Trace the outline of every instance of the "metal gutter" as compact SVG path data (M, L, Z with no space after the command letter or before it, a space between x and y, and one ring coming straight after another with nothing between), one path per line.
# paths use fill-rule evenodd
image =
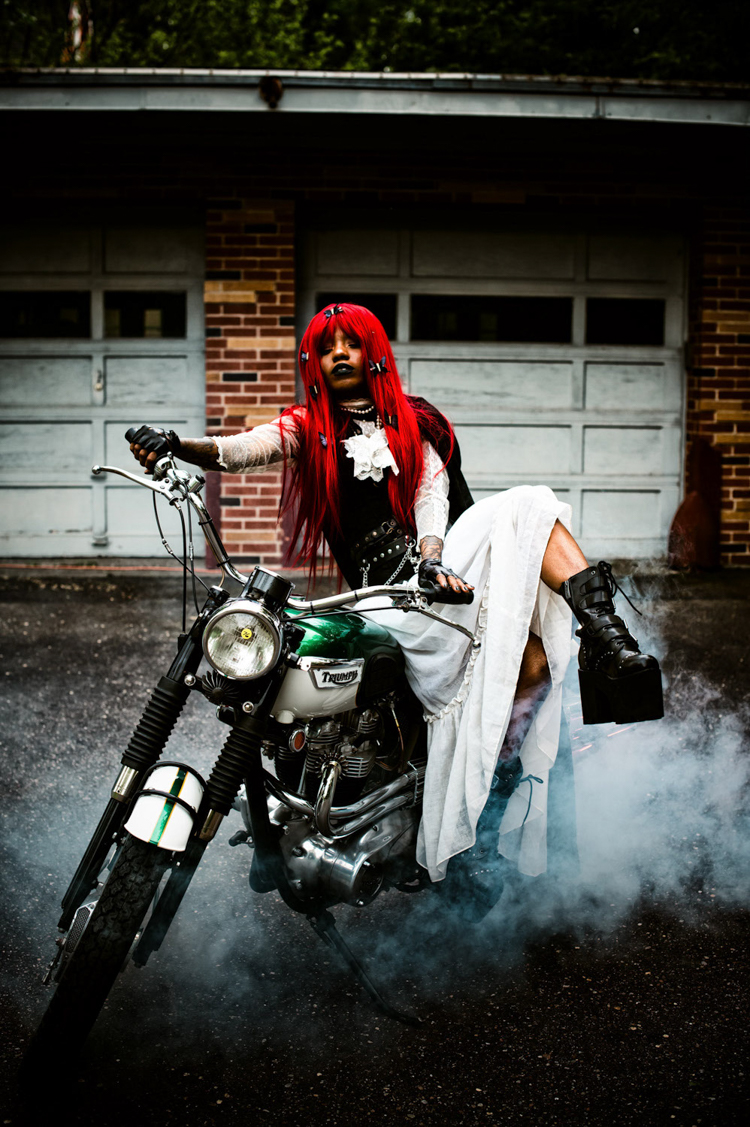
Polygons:
M261 80L273 77L283 84L283 95L275 114L314 114L418 116L579 119L737 125L750 125L750 84L711 84L565 76L499 75L437 73L336 72L248 70L66 68L44 69L25 68L0 70L0 110L145 111L243 113L267 113L270 109L258 91Z

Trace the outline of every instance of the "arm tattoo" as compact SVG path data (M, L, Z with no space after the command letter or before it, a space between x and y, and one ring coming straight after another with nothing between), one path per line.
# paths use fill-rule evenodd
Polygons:
M210 438L204 439L181 439L177 456L182 460L208 470L215 470L219 471L223 468L218 463L219 452L216 443Z
M420 551L422 560L430 559L440 562L442 557L442 552L443 542L438 536L424 536L420 542Z

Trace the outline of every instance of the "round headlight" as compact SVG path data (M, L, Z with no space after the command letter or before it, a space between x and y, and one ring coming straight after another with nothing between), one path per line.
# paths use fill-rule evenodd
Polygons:
M250 680L262 676L276 664L281 647L281 632L277 620L260 604L250 600L237 600L222 608L210 621L203 636L203 648L205 656L214 669L231 679Z

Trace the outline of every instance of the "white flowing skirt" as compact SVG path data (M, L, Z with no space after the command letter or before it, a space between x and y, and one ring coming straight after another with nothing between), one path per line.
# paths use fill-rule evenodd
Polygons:
M476 588L472 605L434 604L432 609L474 631L482 645L475 652L465 635L419 615L385 611L377 619L395 635L405 654L408 680L423 705L428 723L428 761L416 858L436 882L445 877L449 859L474 844L477 822L485 804L510 717L521 661L530 629L542 639L553 683L529 730L520 753L524 775L533 774L542 782L524 782L512 795L499 829L498 852L515 862L521 872L534 876L546 870L546 825L548 778L556 757L560 727L562 682L570 655L571 613L562 597L552 592L540 579L542 559L556 519L569 528L571 510L545 486L520 486L484 499L467 510L447 533L443 555L444 563Z

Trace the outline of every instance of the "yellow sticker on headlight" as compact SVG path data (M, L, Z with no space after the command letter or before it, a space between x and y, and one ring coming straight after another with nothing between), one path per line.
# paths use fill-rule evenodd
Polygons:
M244 627L241 632L241 637L246 640L250 640L253 636L253 631L248 627Z

